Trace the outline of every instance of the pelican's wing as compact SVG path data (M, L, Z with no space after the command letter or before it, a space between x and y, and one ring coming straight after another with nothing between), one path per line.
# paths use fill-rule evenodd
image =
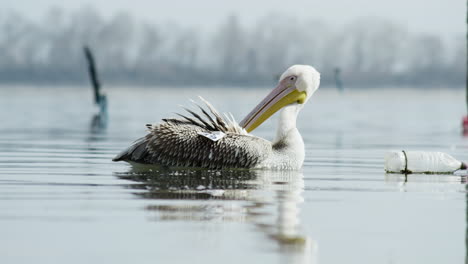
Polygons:
M163 119L162 123L154 125L148 125L149 133L144 137L139 139L131 146L115 157L114 161L126 161L147 164L156 164L165 166L186 167L199 167L216 169L223 168L250 168L266 158L272 150L272 144L268 141L248 134L231 118L224 119L210 104L206 102L212 116L200 106L204 118L192 111L188 110L192 117L180 115L183 119ZM219 139L213 140L202 134L209 135L213 132L217 133L221 132L225 135Z

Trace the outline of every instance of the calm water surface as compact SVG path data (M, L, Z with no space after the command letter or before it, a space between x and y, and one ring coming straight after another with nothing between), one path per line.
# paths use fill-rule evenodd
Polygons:
M372 90L353 90L340 95L331 89L323 89L317 93L300 114L298 124L306 145L306 162L301 172L170 170L135 171L125 163L112 163L111 158L137 138L145 134L144 124L155 122L180 110L179 104L189 104L188 99L202 95L222 111L231 111L239 120L267 94L268 89L169 89L116 88L109 92L109 121L107 127L92 127L94 108L89 88L0 87L0 263L332 263L464 263L466 254L467 195L464 177L443 175L417 176L386 175L383 170L383 155L388 150L435 150L449 153L461 160L468 160L468 139L460 135L459 123L464 110L462 90L439 89L429 90L398 89ZM276 123L274 118L254 133L272 140Z

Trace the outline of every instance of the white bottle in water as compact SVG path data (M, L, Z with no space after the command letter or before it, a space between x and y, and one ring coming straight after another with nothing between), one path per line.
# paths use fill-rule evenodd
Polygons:
M416 173L452 173L458 170L467 168L466 164L445 153L439 152L411 151L391 151L385 154L385 163L384 167L386 172L391 173L403 173L407 174Z

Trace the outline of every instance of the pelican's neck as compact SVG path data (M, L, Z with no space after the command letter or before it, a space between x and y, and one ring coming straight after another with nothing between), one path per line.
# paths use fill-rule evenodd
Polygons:
M256 166L257 168L261 168L285 170L297 170L301 168L304 162L305 152L304 143L300 134L296 127L296 121L298 113L303 106L295 103L284 107L279 114L279 119L276 138L273 142L272 146L272 150L263 161Z
M276 138L273 143L274 155L263 164L262 165L269 168L290 169L300 169L304 161L305 153L304 143L300 134L296 127L296 121L298 113L303 106L296 103L287 106L282 109L279 116L279 120Z
M302 107L301 104L294 103L286 106L282 109L279 116L279 120L277 130L276 138L273 143L284 142L284 143L289 142L288 138L294 136L298 136L293 131L297 131L296 124L297 116ZM300 138L300 133L299 136ZM302 142L302 137L301 140Z

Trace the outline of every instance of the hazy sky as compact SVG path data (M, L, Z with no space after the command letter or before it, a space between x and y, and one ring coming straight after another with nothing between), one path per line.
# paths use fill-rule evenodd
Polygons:
M226 1L218 0L194 0L190 1L174 0L159 1L141 0L126 1L122 0L105 0L83 1L57 0L15 0L2 3L2 10L15 10L34 18L41 18L47 9L53 6L57 6L66 9L74 9L84 6L94 6L104 14L109 15L119 11L127 11L138 17L155 22L175 21L182 25L193 25L208 28L220 22L226 15L234 13L239 15L245 25L253 24L257 18L273 12L301 18L318 18L339 26L359 17L376 17L387 18L409 28L413 31L420 31L440 34L446 37L457 33L462 34L466 31L466 0L300 0L296 1L274 0L265 0L261 1L247 0Z

